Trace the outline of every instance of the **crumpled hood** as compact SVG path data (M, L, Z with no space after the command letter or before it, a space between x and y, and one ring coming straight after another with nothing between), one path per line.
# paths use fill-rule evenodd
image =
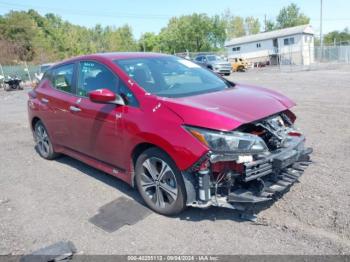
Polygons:
M274 91L258 87L242 85L237 84L235 87L222 91L181 98L168 98L163 101L167 107L183 119L184 124L212 129L227 131L232 130L243 124L255 121L291 108L295 103L288 98Z

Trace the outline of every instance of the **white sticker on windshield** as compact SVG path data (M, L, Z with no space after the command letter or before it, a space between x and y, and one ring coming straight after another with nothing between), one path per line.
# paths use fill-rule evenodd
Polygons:
M200 68L200 66L188 60L182 59L180 59L179 62L189 68Z

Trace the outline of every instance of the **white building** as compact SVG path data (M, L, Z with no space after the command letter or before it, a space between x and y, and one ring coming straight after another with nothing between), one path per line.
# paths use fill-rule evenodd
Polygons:
M295 27L278 30L251 35L233 39L225 43L225 47L227 50L229 58L244 58L253 63L262 62L269 62L273 65L277 65L278 63L285 64L308 65L314 62L314 31L310 25L304 25Z

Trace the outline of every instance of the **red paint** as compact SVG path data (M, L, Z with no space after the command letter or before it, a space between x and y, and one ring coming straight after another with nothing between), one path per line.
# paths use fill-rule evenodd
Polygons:
M186 170L199 160L204 154L208 152L208 148L201 143L182 127L186 124L211 129L228 131L236 128L243 124L286 110L294 105L292 101L278 93L257 87L238 85L231 89L219 92L182 98L162 98L148 94L112 62L117 59L162 56L158 54L134 53L110 54L106 53L75 58L67 61L73 63L82 60L95 60L105 65L118 76L134 94L139 103L138 107L123 105L96 103L92 101L107 102L112 101L112 93L108 90L90 92L89 97L81 97L59 91L53 88L48 80L42 81L38 87L29 94L28 108L30 123L35 118L41 119L48 130L49 135L52 140L55 151L64 153L126 181L132 184L131 175L133 168L132 155L135 148L140 144L147 143L158 147L165 151L174 161L180 170ZM79 108L78 113L70 110L71 106ZM42 98L50 101L43 104Z
M97 89L99 90L95 90L88 93L90 100L97 103L106 103L114 101L116 98L116 94L111 91L107 89Z
M210 93L201 95L182 98L170 99L165 100L166 105L183 118L186 124L213 129L217 129L227 131L232 130L243 124L258 120L270 115L283 111L295 105L291 100L281 95L263 88L254 87L237 84L234 88L214 93Z

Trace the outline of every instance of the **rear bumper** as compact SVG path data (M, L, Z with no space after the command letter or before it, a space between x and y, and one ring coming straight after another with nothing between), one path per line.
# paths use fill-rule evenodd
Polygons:
M196 207L205 208L211 206L215 206L241 210L247 208L242 208L242 204L251 204L265 202L273 200L288 190L301 177L305 170L311 162L310 156L313 151L312 148L304 148L304 138L302 137L290 147L278 150L256 161L243 165L243 171L239 174L234 174L235 185L230 187L226 194L217 194L213 177L210 178L212 180L209 191L209 198L204 201L199 198L199 192L198 174L195 174L196 166L184 174L185 180L185 184L187 191L187 205ZM233 156L226 156L209 153L209 155L203 157L199 162L200 163L208 159L213 163L225 161L226 162L231 162L235 161ZM234 173L230 170L226 172Z

